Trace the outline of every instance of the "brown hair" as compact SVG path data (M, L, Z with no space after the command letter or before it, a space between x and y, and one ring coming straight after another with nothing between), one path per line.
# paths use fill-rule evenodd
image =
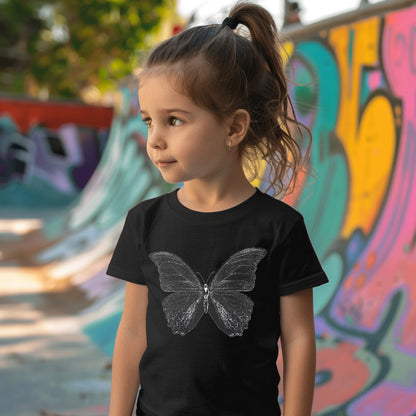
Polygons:
M220 120L242 107L250 113L250 124L248 132L239 148L243 163L252 180L258 177L259 169L259 160L264 159L268 165L268 189L272 188L276 196L293 191L298 173L303 167L302 149L297 141L305 137L304 131L311 138L309 129L297 120L288 94L276 25L271 15L261 6L246 2L239 2L232 9L222 25L211 25L192 27L157 45L150 53L140 77L157 70L171 76L177 90L190 97L197 104L209 110ZM249 30L250 40L231 29L239 24L243 25ZM305 154L310 152L310 141Z

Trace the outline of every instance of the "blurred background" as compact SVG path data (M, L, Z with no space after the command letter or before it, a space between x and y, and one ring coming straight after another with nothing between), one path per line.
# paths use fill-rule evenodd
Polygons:
M172 189L152 166L145 154L146 129L138 116L137 88L134 73L151 46L193 24L220 23L234 2L226 0L107 0L0 0L0 414L7 416L99 416L108 414L112 354L115 334L122 310L124 283L104 274L129 207ZM331 283L315 289L315 311L318 353L314 416L416 416L416 7L413 0L359 1L347 0L257 1L272 13L281 31L291 94L299 119L310 127L313 134L312 164L318 179L301 178L299 188L283 199L303 213L313 243Z

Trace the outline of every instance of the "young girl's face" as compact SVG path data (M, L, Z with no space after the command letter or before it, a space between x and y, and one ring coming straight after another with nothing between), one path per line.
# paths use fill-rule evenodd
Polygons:
M142 116L148 127L147 151L151 160L160 171L164 179L169 183L179 183L197 179L212 181L220 177L227 164L230 155L227 141L229 129L226 122L219 122L212 113L198 106L188 97L179 93L171 87L168 75L153 75L149 74L139 84L139 103Z

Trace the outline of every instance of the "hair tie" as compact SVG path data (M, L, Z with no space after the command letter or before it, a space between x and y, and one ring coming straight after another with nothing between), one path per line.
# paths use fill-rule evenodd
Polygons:
M234 17L226 17L223 21L221 25L222 29L223 28L227 26L231 28L232 30L236 28L239 23L239 20L237 16L232 16Z

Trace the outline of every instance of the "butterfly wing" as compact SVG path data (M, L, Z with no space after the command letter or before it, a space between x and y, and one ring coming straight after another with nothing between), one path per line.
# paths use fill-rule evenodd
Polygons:
M164 298L162 305L163 309L168 325L174 334L184 335L194 329L204 312L202 298L203 300L203 288L201 282L189 266L178 256L171 252L152 252L149 257L158 269L161 289L167 292L174 292Z
M160 283L162 290L169 292L176 292L200 290L202 291L202 286L200 281L197 276L189 266L178 256L169 252L162 251L158 252L154 252L149 255L150 260L156 265L159 273Z
M173 293L164 298L162 304L167 323L174 334L184 335L194 329L199 321L204 312L202 298L202 292L190 291L191 292Z
M210 285L210 289L214 291L222 290L241 291L250 291L254 288L256 275L255 272L260 261L264 258L267 252L264 248L247 248L236 253L229 258L221 267L214 277Z
M208 311L218 328L223 332L230 337L241 336L244 330L248 328L248 324L251 318L253 307L253 301L246 295L236 291L214 291L210 293L209 302L209 306Z
M221 267L214 277L209 286L210 300L208 312L220 330L231 337L236 336L241 336L244 330L247 329L251 316L253 308L253 302L248 296L240 292L250 291L254 288L256 275L255 272L260 261L264 258L267 252L264 248L249 248L240 251L231 256Z

